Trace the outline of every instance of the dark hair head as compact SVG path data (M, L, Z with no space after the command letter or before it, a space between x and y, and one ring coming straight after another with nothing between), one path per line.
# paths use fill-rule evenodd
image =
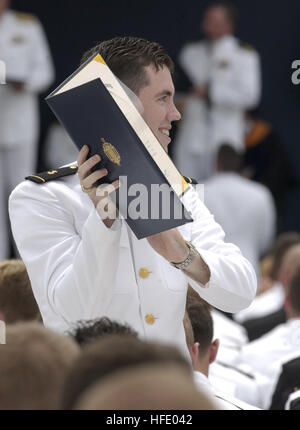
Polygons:
M240 155L231 145L227 144L222 144L219 149L217 155L218 170L225 172L237 172L240 170L241 164L241 157Z
M81 64L85 62L90 57L98 53L100 54L114 74L134 92L138 94L140 89L149 84L145 68L152 64L157 71L165 66L173 73L174 69L173 62L163 47L158 43L148 41L142 38L132 37L115 37L115 38L101 42L83 54Z
M238 21L239 15L237 8L230 2L228 1L223 1L219 0L221 1L214 1L208 5L206 11L210 10L210 9L218 7L222 7L225 11L227 15L228 19L233 26L236 26Z
M288 292L290 305L294 312L295 312L300 315L300 265L292 277L290 282L289 285L289 294Z
M77 322L73 327L71 332L69 333L80 346L84 346L88 343L106 335L116 334L119 335L131 335L137 337L137 332L132 329L128 324L122 324L116 321L112 321L107 317L102 317L102 318L90 320L81 320Z
M194 341L199 343L199 356L202 357L207 351L213 340L213 322L210 311L210 307L203 302L192 299L190 299L187 304L187 310L191 324L193 329L194 337Z

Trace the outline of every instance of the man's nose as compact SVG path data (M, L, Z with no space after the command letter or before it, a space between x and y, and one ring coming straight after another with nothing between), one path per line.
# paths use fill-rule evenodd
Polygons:
M179 121L181 119L181 115L179 111L177 109L174 103L175 102L173 102L170 108L169 114L169 118L167 118L171 121Z

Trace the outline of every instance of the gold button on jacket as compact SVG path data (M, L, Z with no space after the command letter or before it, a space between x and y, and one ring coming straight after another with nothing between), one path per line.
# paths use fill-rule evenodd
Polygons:
M148 269L146 268L143 268L139 269L139 275L140 277L145 279L146 278L148 277L150 273Z
M155 317L151 314L147 314L145 317L146 322L151 325L155 323Z

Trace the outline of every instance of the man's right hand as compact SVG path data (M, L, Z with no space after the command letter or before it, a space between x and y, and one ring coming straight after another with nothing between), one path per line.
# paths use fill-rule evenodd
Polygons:
M100 155L95 155L87 160L87 158L89 151L89 147L85 144L81 149L77 158L78 168L78 174L82 190L88 194L98 212L106 226L110 228L115 221L115 217L110 216L108 209L112 207L113 203L109 197L109 194L120 186L119 179L110 184L105 185L101 187L97 187L97 181L107 175L107 169L100 169L93 172L91 170L101 159Z

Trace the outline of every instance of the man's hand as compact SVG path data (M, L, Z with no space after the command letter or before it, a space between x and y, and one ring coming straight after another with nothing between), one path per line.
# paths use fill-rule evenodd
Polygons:
M179 263L183 262L189 256L189 249L178 229L175 228L149 237L147 239L152 248L170 262ZM191 263L183 270L185 274L201 284L205 285L209 282L211 274L208 266L199 254L197 254Z
M108 206L112 207L114 204L109 198L109 194L120 186L119 180L114 181L112 184L108 184L101 187L97 187L97 181L107 175L107 169L101 169L91 172L91 170L101 159L100 155L95 155L87 160L89 149L87 145L84 145L81 149L77 158L78 168L78 175L82 189L86 192L93 203L106 226L110 228L116 219L109 215Z

